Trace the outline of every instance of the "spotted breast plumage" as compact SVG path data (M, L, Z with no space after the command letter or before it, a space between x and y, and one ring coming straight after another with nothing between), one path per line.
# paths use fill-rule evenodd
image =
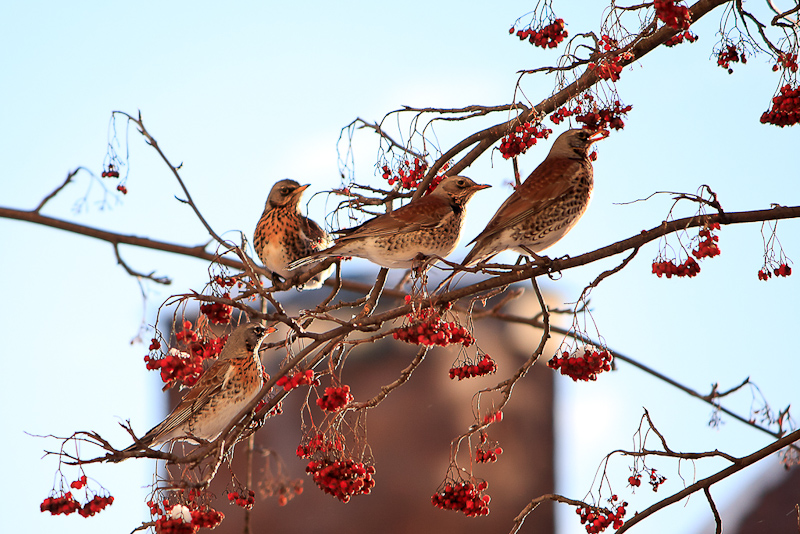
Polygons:
M431 256L445 257L451 253L457 246L464 220L466 204L476 192L490 186L478 184L465 176L446 176L433 191L395 210L369 220L359 226L343 231L333 246L290 264L290 268L298 268L331 256L354 256L367 259L380 266L390 268L410 268L417 262Z
M257 254L266 268L283 279L287 279L306 273L312 266L292 271L287 266L292 262L329 247L333 241L329 235L317 223L301 214L299 210L299 203L308 185L301 185L293 180L285 179L274 184L270 192L262 215L256 226L253 242ZM322 286L325 280L330 277L335 268L331 266L298 287L298 289L316 289Z
M467 266L474 265L508 249L530 256L547 249L566 235L584 213L590 202L593 186L593 168L587 153L592 144L606 136L608 132L572 129L563 133L555 140L547 157L509 197L501 206L484 229L471 243L475 244L462 263Z
M180 402L164 420L140 438L139 442L127 448L124 452L138 450L143 447L156 448L170 441L194 441L198 438L209 441L215 439L246 405L256 397L264 383L264 376L258 351L262 341L275 328L266 328L256 323L250 323L239 326L231 333L218 358L201 376L197 382L186 394Z

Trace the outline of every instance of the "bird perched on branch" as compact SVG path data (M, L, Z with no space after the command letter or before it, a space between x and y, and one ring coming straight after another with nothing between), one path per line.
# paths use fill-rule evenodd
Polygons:
M329 247L334 240L314 221L302 215L299 210L299 203L303 193L309 185L301 185L293 180L285 179L274 184L267 199L264 211L256 226L254 234L254 244L255 250L265 267L284 280L305 273L313 267L291 271L287 266L292 262ZM297 288L300 289L316 289L322 286L325 280L331 276L335 267L332 265Z
M202 374L197 382L187 393L164 421L149 431L135 443L122 452L138 451L144 447L156 448L170 441L194 441L198 438L208 441L216 439L246 405L256 397L264 383L264 375L258 351L263 339L275 330L256 323L248 323L237 327L229 336L217 360Z
M466 205L475 192L491 186L478 184L465 176L448 176L431 192L391 212L375 217L356 227L342 231L334 246L289 264L291 270L333 256L355 256L367 259L383 267L392 268L409 268L429 256L446 257L456 248L463 225Z
M592 144L608 135L604 130L593 131L582 129L571 129L561 134L554 142L547 157L509 197L501 206L481 233L470 242L475 244L462 263L469 266L485 260L509 248L524 255L536 257L538 253L550 247L566 235L584 213L589 205L593 186L593 168L588 156L588 151Z

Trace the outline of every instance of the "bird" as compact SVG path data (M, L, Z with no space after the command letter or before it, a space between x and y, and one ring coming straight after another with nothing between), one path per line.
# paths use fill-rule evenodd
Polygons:
M364 258L382 267L391 268L411 268L430 256L446 257L455 249L459 239L465 216L465 205L477 191L490 187L489 185L476 184L473 180L464 176L454 175L445 177L433 191L408 203L398 209L371 219L356 227L340 231L341 237L337 238L333 246L310 255L289 265L290 270L333 256L354 256Z
M553 144L547 157L507 199L500 207L482 232L468 244L475 244L462 262L467 267L488 259L505 250L511 249L521 254L538 258L537 253L545 250L563 238L584 214L590 202L593 186L593 168L587 152L593 143L608 136L608 132L604 130L570 129L560 135Z
M267 199L264 210L256 226L253 239L255 250L265 267L283 279L289 279L297 275L302 275L314 267L292 271L287 267L290 263L334 244L331 236L315 222L301 214L298 206L303 193L309 185L301 185L292 179L285 179L273 184ZM328 277L333 273L335 266L331 266L296 288L300 290L310 290L320 288Z
M264 383L264 375L258 351L263 340L276 329L255 323L247 323L237 327L229 336L217 360L201 376L166 418L123 452L130 452L147 448L157 448L170 441L192 441L199 444L198 439L208 441L216 439L246 405L256 397Z

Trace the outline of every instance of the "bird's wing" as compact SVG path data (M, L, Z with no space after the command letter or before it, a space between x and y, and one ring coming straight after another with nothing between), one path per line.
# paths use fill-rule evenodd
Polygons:
M470 243L489 237L549 207L560 197L576 186L573 181L561 179L553 179L553 175L560 176L572 174L580 170L581 162L573 159L559 158L547 160L533 171L525 181L509 197L501 206L482 232L474 239Z
M223 386L229 375L233 370L231 366L233 360L227 359L217 361L203 373L198 381L187 393L180 402L165 420L145 435L141 441L145 441L149 436L155 438L180 426L201 409Z
M301 230L307 238L316 244L319 244L319 248L315 248L314 250L320 250L320 248L327 248L331 243L331 238L316 222L306 217L301 217Z
M454 210L447 200L439 196L428 195L399 208L389 213L380 215L346 232L344 236L340 237L336 242L344 242L348 240L361 238L367 235L371 237L412 232L424 228L433 228L445 223L445 217Z

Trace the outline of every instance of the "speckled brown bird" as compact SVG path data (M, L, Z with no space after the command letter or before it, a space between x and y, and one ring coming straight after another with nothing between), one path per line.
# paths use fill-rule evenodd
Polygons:
M477 184L469 178L462 176L448 176L431 192L393 211L369 220L359 226L345 230L332 247L290 264L290 268L296 268L332 256L355 256L367 259L383 267L392 268L410 268L424 257L433 256L446 257L456 248L464 221L466 205L475 192L491 186Z
M302 215L299 210L299 203L303 193L309 185L301 185L293 180L285 179L274 184L269 194L264 211L256 226L253 241L256 252L266 268L284 279L303 274L314 266L292 271L287 266L292 262L329 247L334 240L314 221ZM300 289L316 289L322 286L325 280L330 277L334 269L333 265L297 288Z
M462 263L469 266L485 260L505 250L511 249L524 255L533 256L550 247L566 235L584 213L590 202L593 186L593 169L587 153L593 143L607 136L607 132L578 129L571 129L561 134L554 142L547 157L509 197L501 206L481 233L470 242L475 244Z
M216 361L202 374L197 382L186 394L165 420L145 434L138 443L127 448L124 452L138 450L143 447L156 448L170 441L195 441L193 437L209 441L215 439L246 405L256 397L264 383L264 376L258 350L264 338L276 329L264 327L256 323L248 323L237 327L230 335Z

